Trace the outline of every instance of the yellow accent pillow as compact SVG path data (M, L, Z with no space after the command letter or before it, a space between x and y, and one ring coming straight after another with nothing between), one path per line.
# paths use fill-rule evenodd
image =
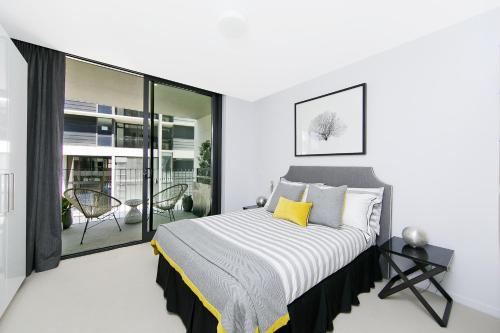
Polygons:
M290 200L284 197L280 197L279 201L273 214L273 217L286 220L294 223L307 228L308 219L312 206L312 202L298 202Z

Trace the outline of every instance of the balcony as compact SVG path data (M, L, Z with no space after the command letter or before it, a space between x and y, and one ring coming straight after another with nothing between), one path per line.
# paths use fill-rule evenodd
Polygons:
M71 208L72 223L70 227L62 231L63 255L70 254L141 240L142 236L142 224L140 220L133 221L127 220L127 213L136 208L140 213L144 209L142 204L132 208L129 200L136 199L142 200L143 186L143 170L138 168L132 169L128 168L102 169L63 169L63 191L70 188L88 189L105 193L119 200L122 204L112 210L113 211L122 230L119 231L113 216L108 216L100 221L95 219L90 222L82 246L80 243L87 219L77 208ZM210 192L205 188L199 188L208 184L197 184L193 170L175 170L177 171L164 172L154 179L154 194L177 184L186 184L187 188L184 195L189 195L193 197L194 207L204 207L210 204ZM169 223L173 220L191 219L207 213L210 207L196 211L197 216L191 211L183 211L182 196L174 203L172 220L167 213L159 214L156 209L153 217L154 228L163 223Z

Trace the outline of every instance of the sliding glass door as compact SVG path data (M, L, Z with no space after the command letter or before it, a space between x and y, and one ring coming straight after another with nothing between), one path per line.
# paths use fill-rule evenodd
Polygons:
M146 77L144 94L145 98L144 129L145 144L144 149L144 167L143 206L147 209L143 209L143 232L145 240L150 239L159 225L185 219L193 219L220 212L220 192L219 188L220 176L220 126L215 125L220 123L220 95L156 78Z
M68 56L66 63L66 86L65 90L62 189L65 197L62 212L62 256L70 256L142 241L142 219L141 215L143 171L143 90L144 76Z
M62 248L65 258L147 241L151 239L158 225L184 219L192 219L220 212L220 160L221 96L214 93L75 57L66 57L66 90L64 116L64 126L62 188L64 199L62 210Z

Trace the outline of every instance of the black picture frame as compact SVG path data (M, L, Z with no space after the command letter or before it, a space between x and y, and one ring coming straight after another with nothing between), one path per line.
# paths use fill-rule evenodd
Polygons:
M356 85L325 94L312 98L298 102L294 104L294 153L295 157L320 156L350 155L366 155L366 129L367 121L366 116L367 87L367 83L361 83ZM352 89L356 89L362 87L362 134L362 150L358 152L332 153L306 154L299 154L297 151L297 106L301 104L316 100L336 94L344 92Z

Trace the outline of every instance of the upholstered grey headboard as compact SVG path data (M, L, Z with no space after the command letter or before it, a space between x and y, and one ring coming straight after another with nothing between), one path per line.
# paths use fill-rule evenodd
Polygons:
M377 239L377 244L381 245L392 236L392 186L382 182L375 175L372 167L348 167L326 166L290 166L287 174L283 176L286 180L293 181L311 183L322 183L333 186L347 185L350 187L367 188L384 187L382 207L382 212L380 222L380 233ZM381 259L381 266L384 277L388 277L389 273L389 268L387 263Z

